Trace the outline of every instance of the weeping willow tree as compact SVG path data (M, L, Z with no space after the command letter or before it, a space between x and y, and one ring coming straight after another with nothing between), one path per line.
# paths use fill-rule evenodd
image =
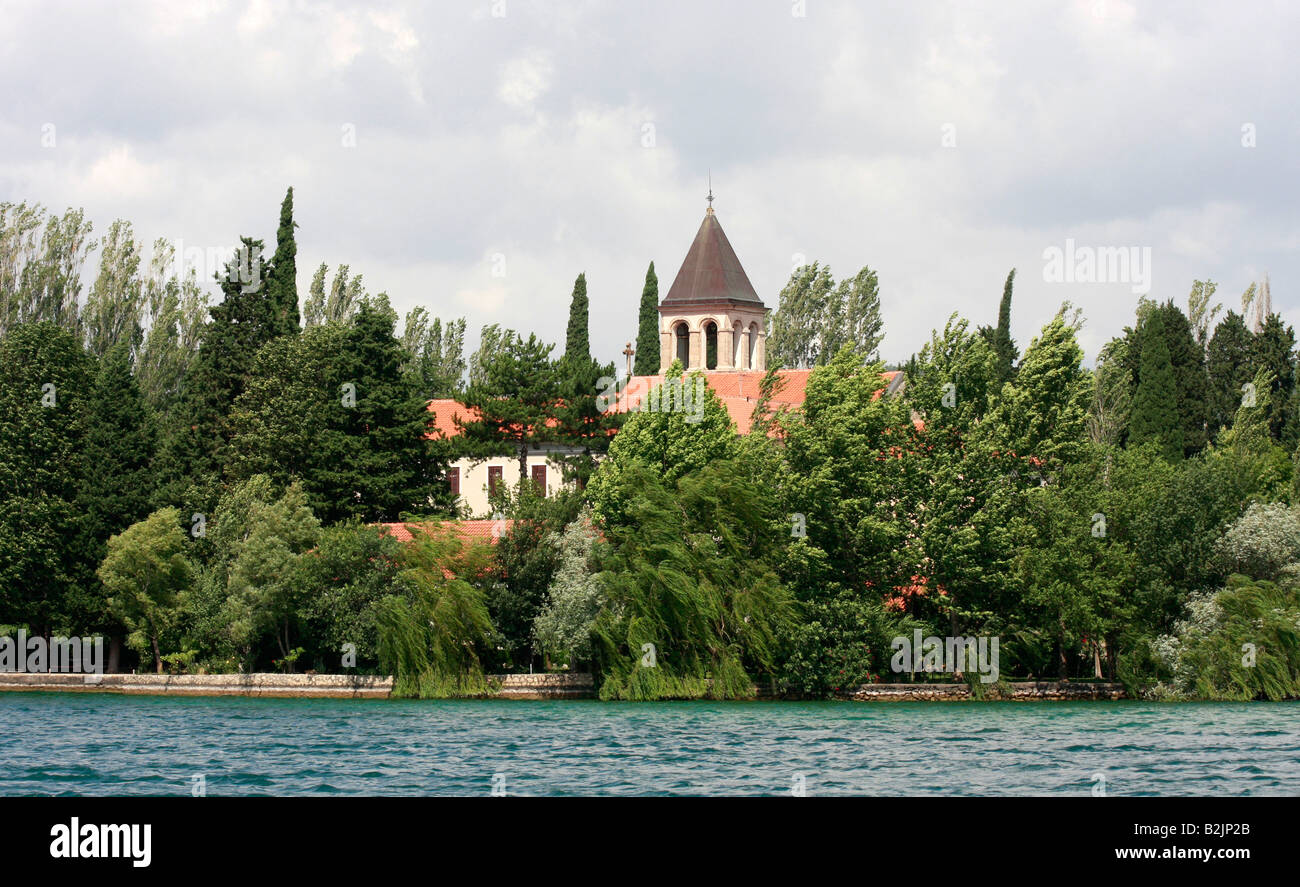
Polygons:
M1168 680L1157 689L1157 694L1173 698L1247 701L1258 699L1280 700L1300 697L1300 600L1294 576L1286 576L1279 584L1234 574L1222 591L1194 594L1187 603L1187 618L1176 623L1174 634L1161 637L1152 644L1157 659L1165 669Z
M735 461L716 462L667 485L659 474L636 461L619 475L629 503L621 523L602 527L613 548L602 575L608 600L593 628L592 637L601 678L601 699L644 700L671 698L747 699L754 695L753 674L772 671L778 634L791 619L793 601L769 563L778 548L780 529L769 501Z
M381 668L394 676L393 696L403 697L436 698L485 695L493 690L482 669L480 654L492 632L484 591L479 585L489 573L492 555L488 545L480 543L464 544L446 527L418 537L404 552L405 567L399 576L409 591L406 596L389 595L377 603L378 651Z

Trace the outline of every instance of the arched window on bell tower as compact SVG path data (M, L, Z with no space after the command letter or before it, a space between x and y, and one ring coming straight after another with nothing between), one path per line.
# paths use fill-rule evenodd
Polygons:
M712 321L707 321L704 327L705 339L705 346L704 365L707 370L716 370L718 365L718 331L717 324Z
M689 336L689 331L686 322L680 322L675 326L674 331L675 351L677 360L679 360L684 369L689 367L689 353L690 349Z

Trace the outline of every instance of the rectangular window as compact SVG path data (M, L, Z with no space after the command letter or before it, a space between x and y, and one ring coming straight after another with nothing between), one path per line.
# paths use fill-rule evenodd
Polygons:
M503 470L501 466L489 466L488 471L488 489L489 495L495 495L497 492L502 480L502 472Z
M458 467L448 468L447 474L450 491L453 496L460 496L460 470Z
M531 467L531 476L535 491L545 498L547 489L547 466L543 464L541 465L535 465Z

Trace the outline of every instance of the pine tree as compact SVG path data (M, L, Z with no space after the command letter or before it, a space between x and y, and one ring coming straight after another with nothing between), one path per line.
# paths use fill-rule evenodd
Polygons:
M277 245L268 274L267 287L267 298L271 306L272 322L276 336L297 333L300 327L300 321L296 274L296 257L297 249L294 230L297 226L293 218L293 188L289 187L282 204L277 237Z
M577 364L585 364L590 361L589 322L589 304L586 281L584 272L576 279L572 295L567 329L565 358L573 361Z
M652 260L647 272L640 305L639 322L634 361L634 374L639 375L653 375L658 373L661 361L658 303L658 281Z
M528 475L527 456L539 444L552 442L561 437L560 418L566 413L563 404L566 391L571 390L560 369L568 360L552 361L550 354L554 346L546 344L532 334L525 341L515 331L484 328L484 344L476 354L471 368L470 383L463 397L464 404L478 413L479 418L465 424L456 442L463 455L478 457L511 454L518 459L520 478Z
M1183 451L1182 429L1177 407L1177 385L1165 335L1163 312L1153 311L1143 326L1139 377L1130 424L1129 442L1138 445L1151 441L1158 443L1163 454L1171 460L1180 457Z

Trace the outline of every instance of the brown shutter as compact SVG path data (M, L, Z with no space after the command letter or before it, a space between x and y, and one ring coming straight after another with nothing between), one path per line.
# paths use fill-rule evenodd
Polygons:
M450 491L453 496L459 496L460 492L460 470L458 467L448 468L447 474Z
M503 469L499 466L489 466L488 473L488 489L489 495L495 495L501 482Z
M531 467L531 476L535 491L544 498L546 496L547 486L547 467L544 463L540 465L535 465Z

